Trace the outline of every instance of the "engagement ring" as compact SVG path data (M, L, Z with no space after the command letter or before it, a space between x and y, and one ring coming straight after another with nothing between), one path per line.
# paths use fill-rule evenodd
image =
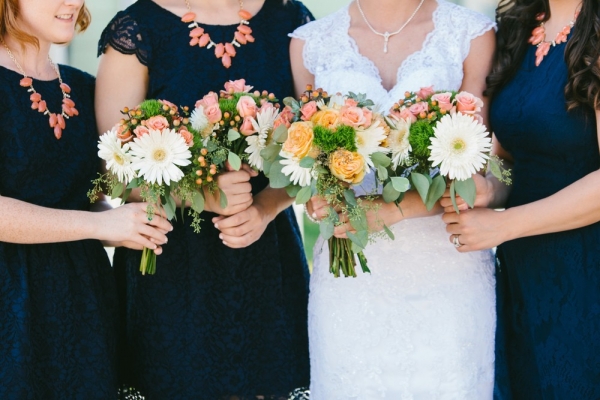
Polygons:
M459 238L460 235L454 235L453 239L453 243L456 248L458 248L462 246L464 244L460 243Z

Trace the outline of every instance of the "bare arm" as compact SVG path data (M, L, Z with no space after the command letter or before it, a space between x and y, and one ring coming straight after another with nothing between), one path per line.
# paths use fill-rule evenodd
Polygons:
M459 215L451 213L444 214L444 221L448 224L447 231L454 235L460 235L460 241L465 245L457 249L462 252L494 247L506 241L529 236L538 235L569 230L583 227L600 221L600 207L598 200L600 193L600 169L589 174L551 196L537 201L500 212L484 209L478 209L470 210ZM600 142L600 111L596 111L598 137Z
M307 84L314 85L314 75L309 72L304 65L303 56L304 41L293 37L290 43L290 58L295 91L296 97L299 97L305 90Z

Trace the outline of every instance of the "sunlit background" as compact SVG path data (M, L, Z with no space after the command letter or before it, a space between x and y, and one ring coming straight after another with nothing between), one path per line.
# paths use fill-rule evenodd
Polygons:
M89 0L85 3L92 13L92 23L86 32L76 37L68 47L55 47L52 52L53 59L60 63L71 65L95 75L98 63L97 52L97 42L103 29L117 12L131 4L136 0ZM304 4L312 11L316 18L322 17L348 4L352 0L303 0ZM312 248L318 234L318 227L304 218L301 208L296 208L299 223L303 233L308 261L312 262ZM498 0L449 0L455 3L460 4L485 14L492 18Z

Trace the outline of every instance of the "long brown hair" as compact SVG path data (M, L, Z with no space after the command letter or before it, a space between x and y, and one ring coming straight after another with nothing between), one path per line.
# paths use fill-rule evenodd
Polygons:
M39 43L37 38L25 32L19 28L17 18L20 12L19 7L18 0L0 0L0 37L4 37L5 35L9 35L16 39L23 45L28 44L32 44L37 47ZM85 31L91 22L91 15L85 4L84 4L80 10L76 22L76 28L77 32L81 32Z
M581 10L571 37L567 43L565 50L565 59L568 71L568 80L565 88L566 108L571 110L577 107L590 107L596 110L600 108L600 2L596 0L583 0ZM548 0L501 0L496 11L496 18L499 28L497 34L497 50L493 65L492 73L487 78L487 95L492 96L501 87L514 77L530 44L528 42L531 32L537 24L536 15L541 12L545 13L545 20L550 19L550 9Z

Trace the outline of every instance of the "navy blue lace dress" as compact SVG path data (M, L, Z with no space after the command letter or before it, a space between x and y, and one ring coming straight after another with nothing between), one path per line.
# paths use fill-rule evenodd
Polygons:
M497 280L496 399L600 399L600 222L579 229L518 239L502 244L498 249ZM567 70L564 58L565 43L551 49L539 67L535 67L535 46L530 47L517 74L494 99L491 110L492 125L501 145L514 156L513 185L507 207L514 207L546 198L600 168L600 161L595 114L590 110L566 111L564 91L567 80ZM577 207L575 199L572 206Z
M270 223L259 241L244 249L232 249L223 245L211 221L214 214L206 213L201 233L194 233L187 220L176 220L163 254L158 258L156 275L143 277L139 272L140 251L118 250L114 261L126 300L127 348L122 360L128 363L129 381L148 399L218 399L236 396L242 398L263 395L269 398L287 398L289 391L309 384L309 368L307 326L308 270L294 213L290 207ZM189 28L174 14L149 0L140 0L117 15L104 31L99 44L100 54L108 45L125 54L134 54L149 70L148 98L165 99L179 105L193 106L208 91L219 91L228 80L244 78L249 85L275 93L280 99L294 94L288 53L289 41L287 34L313 17L298 1L267 0L250 22L256 42L239 47L230 69L225 69L212 50L189 46ZM230 41L237 26L203 26L215 42ZM261 175L251 182L255 193L267 186L267 179Z
M117 391L116 355L117 315L117 295L113 271L101 243L95 240L83 240L74 242L26 245L0 242L0 399L114 399ZM21 75L0 66L0 195L55 209L89 210L89 203L86 193L99 168L97 153L97 135L93 102L94 78L70 67L60 66L62 79L72 87L72 97L81 115L68 120L61 140L56 139L48 123L48 117L32 110L28 91L19 85ZM50 110L60 110L62 98L58 80L48 81L34 80L34 86L47 102Z

